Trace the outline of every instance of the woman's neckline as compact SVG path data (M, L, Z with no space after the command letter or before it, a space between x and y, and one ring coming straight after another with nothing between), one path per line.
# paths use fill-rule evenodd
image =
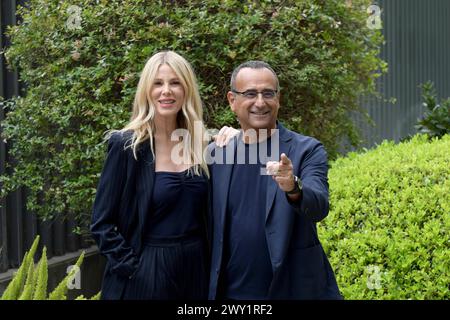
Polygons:
M191 168L188 168L182 171L166 171L168 170L155 171L155 173L166 173L179 174L187 172L188 170L193 168L194 167L189 167Z

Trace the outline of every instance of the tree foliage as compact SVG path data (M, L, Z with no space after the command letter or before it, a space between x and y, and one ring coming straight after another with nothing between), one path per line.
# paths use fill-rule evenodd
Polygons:
M20 70L20 79L27 89L22 95L3 103L8 115L2 123L2 135L16 164L9 174L1 176L2 196L22 185L28 189L27 208L45 218L53 218L57 215L74 214L84 229L88 221L105 152L102 136L106 130L122 128L128 120L140 71L149 57L160 50L171 49L185 56L192 64L198 76L207 126L217 128L223 125L238 125L226 101L230 75L234 67L247 60L260 59L269 62L279 74L281 88L281 108L279 117L289 128L317 138L323 142L331 158L336 156L339 143L345 138L355 145L359 142L358 134L347 113L360 110L357 100L360 96L374 91L374 81L387 66L377 56L382 38L380 32L367 27L369 0L355 0L350 8L343 0L264 1L236 0L170 1L136 0L30 0L27 7L19 8L20 23L7 31L12 44L6 53L9 65Z

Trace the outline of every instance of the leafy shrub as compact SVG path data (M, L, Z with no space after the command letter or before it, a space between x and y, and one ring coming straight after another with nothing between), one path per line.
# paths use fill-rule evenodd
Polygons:
M48 266L46 254L46 247L43 248L42 255L36 267L33 258L34 257L40 237L38 235L34 241L30 250L25 255L21 265L11 281L3 293L0 300L66 300L67 298L68 286L69 282L75 275L77 268L73 268L68 274L57 286L50 294L47 294ZM81 266L84 256L84 251L78 259L75 265L79 268ZM100 293L90 298L93 300L98 300L100 296ZM82 296L75 298L78 300L86 299Z
M450 134L450 98L447 98L447 100L443 100L439 105L437 102L436 93L433 86L433 82L428 82L422 85L422 95L424 100L423 104L426 109L425 113L422 118L418 120L418 124L416 125L416 129L421 133L427 134L431 137L440 137L446 134Z
M410 141L396 145L391 142L385 142L375 149L363 154L352 153L335 161L329 173L330 191L330 213L320 226L325 249L335 270L338 283L345 299L450 299L450 266L450 135L445 135L442 139L429 141L425 135L417 135Z
M105 152L102 136L107 129L122 128L128 119L140 72L147 59L161 49L172 49L186 57L192 64L198 76L201 93L205 104L205 116L208 127L218 128L225 124L238 125L226 102L230 74L235 66L248 59L263 59L270 63L279 74L282 88L282 106L279 116L290 128L314 136L323 141L332 159L336 154L339 141L346 137L355 145L358 141L355 128L347 115L349 111L358 110L358 96L374 91L374 79L387 67L377 56L382 38L379 31L366 28L368 16L365 10L371 0L355 0L351 9L342 0L264 1L238 0L170 1L136 0L76 0L63 2L58 0L29 0L28 7L17 10L22 22L7 31L12 44L5 54L11 66L20 69L21 80L27 87L26 94L4 103L7 110L6 120L2 122L3 138L7 141L10 154L18 161L11 175L1 176L2 196L23 185L28 189L27 208L45 218L52 218L56 215L73 213L80 223L88 221Z

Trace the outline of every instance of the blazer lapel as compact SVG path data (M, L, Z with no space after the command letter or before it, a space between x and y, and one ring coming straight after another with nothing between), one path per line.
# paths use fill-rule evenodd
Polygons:
M278 162L282 153L285 153L289 158L290 147L289 141L291 138L288 131L278 122L277 128L277 132L272 135L272 151L276 151L276 147L275 143L279 143L279 154L273 156ZM275 196L279 188L277 183L273 179L269 178L271 179L267 179L266 208L266 217L265 222L267 223L269 216L272 211L273 201L274 203Z
M232 162L226 161L233 159L237 151L237 142L241 137L240 133L237 138L231 140L225 148L221 150L220 158L225 165L220 165L220 169L215 171L214 179L215 179L213 191L213 200L214 208L219 208L219 217L221 225L224 226L225 224L225 220L229 190L233 166ZM217 146L215 155L217 158L219 148Z
M154 182L155 174L155 164L152 153L148 144L147 144L141 148L138 154L138 164L139 168L138 173L136 178L137 180L137 200L139 223L139 231L142 236L145 224L150 211L151 198L153 193Z

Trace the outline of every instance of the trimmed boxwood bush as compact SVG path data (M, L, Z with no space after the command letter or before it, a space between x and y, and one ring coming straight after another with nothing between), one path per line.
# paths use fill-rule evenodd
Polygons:
M320 225L320 235L331 263L334 268L341 291L346 299L450 299L450 135L446 135L441 139L427 140L427 135L417 135L410 141L396 145L392 142L385 142L375 149L362 154L352 153L333 162L329 173L330 193L330 214Z
M27 90L21 97L4 103L7 109L6 119L2 124L3 138L16 165L11 174L0 177L1 197L21 186L28 187L27 208L48 219L60 214L74 214L82 221L88 221L105 152L102 136L106 130L122 128L128 120L139 74L147 59L158 51L169 48L185 56L192 64L198 76L208 127L218 128L225 124L238 125L225 100L233 67L248 59L264 59L279 73L282 90L282 106L279 116L290 128L316 137L324 143L331 158L336 155L339 141L345 139L356 145L359 137L348 115L349 111L357 111L359 96L374 91L374 81L387 66L378 57L381 33L367 27L369 0L354 0L351 8L343 0L265 1L236 0L170 1L138 0L31 0L17 12L22 22L7 31L12 44L5 54L10 65L20 70L20 77Z

